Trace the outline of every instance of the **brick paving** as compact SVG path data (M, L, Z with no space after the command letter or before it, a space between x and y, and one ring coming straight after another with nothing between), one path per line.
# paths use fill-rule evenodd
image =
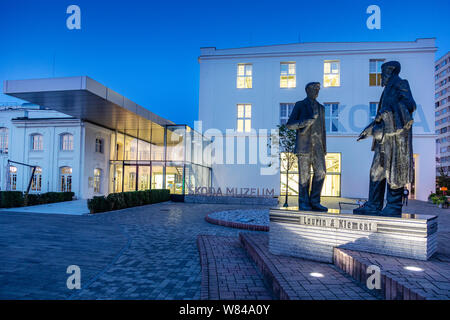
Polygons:
M256 263L270 285L275 296L280 299L293 300L373 300L377 298L369 292L369 290L357 284L353 279L337 269L334 265L297 258L284 256L279 256L271 254L268 249L269 241L269 234L261 234L241 233L240 236L241 241L249 254ZM323 277L315 277L311 274L321 275Z
M450 262L446 256L439 253L435 255L428 261L423 261L355 251L344 249L335 249L335 264L363 283L365 283L364 271L371 265L375 265L380 267L382 277L381 290L384 298L390 300L397 300L401 299L410 300L417 299L446 300L450 299ZM423 269L420 271L412 271L404 268L406 267L413 267Z
M207 213L219 210L249 208L244 205L219 205L176 203L168 202L95 215L73 216L67 215L0 212L0 299L200 299L201 270L196 242L197 235L206 234L238 237L239 230L210 224L203 220ZM81 290L69 290L66 286L67 277L66 270L69 265L78 265L81 269Z
M95 215L79 216L0 211L0 299L201 299L201 267L196 240L198 235L212 235L237 238L242 230L209 224L204 219L207 214L214 211L253 208L245 205L195 204L169 202ZM424 203L411 201L408 209L430 214L442 214L440 228L440 253L448 254L450 248L446 245L450 240L450 224L448 211ZM76 291L67 289L66 284L67 277L66 270L69 265L78 265L81 269L81 290ZM359 290L343 290L342 296L337 296L342 285L336 281L334 291L336 298L351 297L357 298ZM332 270L329 264L323 269L323 265L311 262L305 270ZM326 297L328 291L319 286L314 298ZM300 284L304 279L296 272L291 275ZM315 288L309 277L305 283L309 291ZM348 283L349 278L342 277L343 284ZM444 254L440 259L447 259Z
M198 243L202 267L202 279L201 298L211 300L226 300L230 299L237 300L272 300L272 294L266 287L262 276L241 245L237 237L211 236L212 235L201 236L198 236Z

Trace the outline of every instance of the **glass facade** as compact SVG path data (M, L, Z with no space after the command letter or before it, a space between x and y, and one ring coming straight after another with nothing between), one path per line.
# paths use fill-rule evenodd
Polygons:
M121 132L116 131L111 138L110 171L109 193L154 189L169 189L172 194L186 195L197 186L210 186L211 167L210 160L210 155L203 154L207 141L200 133L196 132L186 125L173 125L161 126L154 123L150 128L141 130L125 130Z
M341 153L327 153L325 160L326 162L326 171L327 171L321 195L323 196L340 197L341 195ZM298 181L299 183L298 167L295 160L293 164L289 171L288 183L286 183L287 176L286 171L286 157L282 152L281 159L281 172L280 176L281 180L281 192L280 196L284 196L288 190L288 195L298 195Z

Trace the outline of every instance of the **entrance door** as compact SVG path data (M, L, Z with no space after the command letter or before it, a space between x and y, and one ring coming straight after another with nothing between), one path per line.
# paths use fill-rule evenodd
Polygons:
M132 191L136 191L137 170L137 167L134 165L124 165L124 192Z
M138 190L149 190L150 188L150 166L147 166L141 165L139 166L138 167Z

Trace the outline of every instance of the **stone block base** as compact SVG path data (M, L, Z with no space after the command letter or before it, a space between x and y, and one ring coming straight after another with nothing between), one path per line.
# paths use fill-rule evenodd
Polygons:
M309 259L317 261L333 263L333 249L337 247L347 249L421 260L428 260L437 251L437 216L425 215L405 214L400 218L354 215L350 212L330 213L321 213L306 211L299 211L292 208L275 208L270 210L270 237L269 248L272 253Z

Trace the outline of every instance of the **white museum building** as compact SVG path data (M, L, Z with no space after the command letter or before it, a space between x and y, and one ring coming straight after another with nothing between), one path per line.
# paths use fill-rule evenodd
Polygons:
M261 129L271 130L286 122L295 102L305 98L305 84L315 81L322 83L318 101L324 105L326 110L327 146L327 175L322 195L358 198L367 198L369 182L369 170L372 160L371 139L356 142L359 134L374 117L382 91L381 82L381 64L391 60L398 60L403 68L399 76L408 80L417 106L413 131L414 170L415 176L413 183L408 187L412 198L426 200L431 191L435 190L435 168L434 87L435 39L418 39L414 41L383 42L301 43L228 49L202 48L199 60L200 70L199 118L202 122L203 133L210 131L210 136L223 134L222 152L220 156L212 159L212 187L222 189L239 187L251 190L274 190L275 195L284 195L286 191L286 175L281 164L281 170L268 174L263 169L269 167L264 156L267 145L259 141L257 151L253 142L268 133ZM297 194L298 175L295 167L289 175L289 195Z
M429 193L435 190L435 164L434 91L435 39L419 39L415 41L393 42L306 43L229 49L202 48L200 58L199 124L194 130L186 125L178 125L155 114L87 76L42 79L4 80L3 92L28 103L0 106L0 190L26 190L31 180L30 192L73 191L79 199L115 192L167 188L174 194L183 195L220 189L224 194L260 196L296 195L298 176L295 167L290 171L288 189L283 165L278 166L269 155L269 131L286 122L295 102L305 98L305 84L315 81L322 83L318 99L326 108L327 148L327 175L322 196L366 198L368 193L369 171L372 159L371 138L357 143L356 137L374 117L382 90L380 83L381 63L397 59L402 65L401 77L408 80L417 106L413 131L415 178L410 188L412 198L426 200ZM31 165L36 168L33 178Z
M186 125L178 125L155 114L87 76L76 77L18 80L5 80L3 89L4 93L29 102L16 105L5 105L0 107L0 189L7 190L26 191L30 183L30 193L73 191L76 197L84 199L116 192L168 188L172 194L182 195L189 189L210 184L211 170L208 157L202 155L204 137ZM31 167L35 167L33 177Z

